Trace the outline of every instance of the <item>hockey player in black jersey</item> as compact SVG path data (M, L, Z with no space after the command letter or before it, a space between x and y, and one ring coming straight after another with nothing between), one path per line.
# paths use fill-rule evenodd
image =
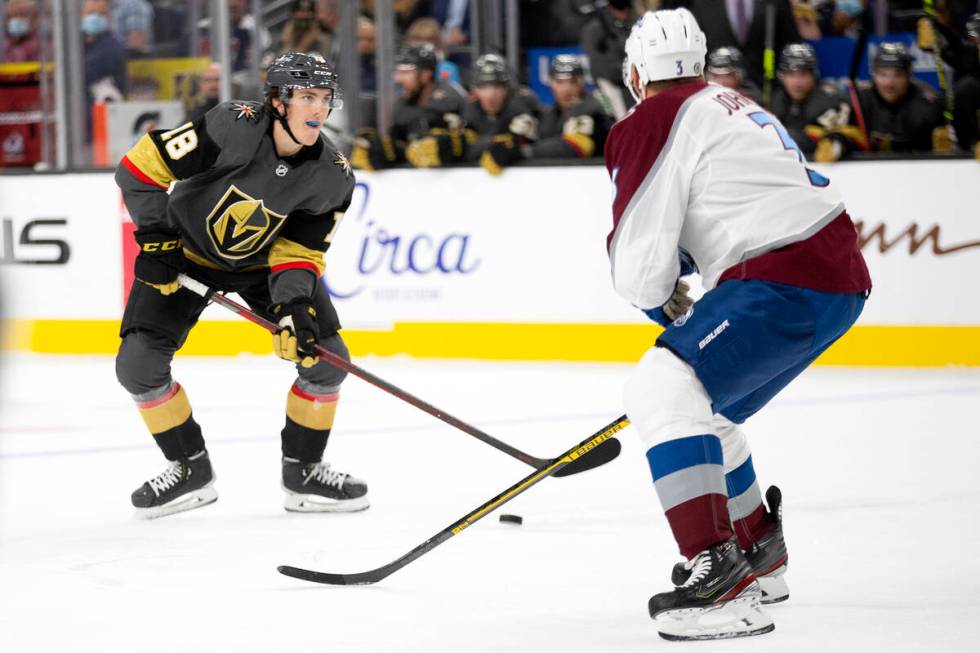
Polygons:
M380 169L406 161L418 167L436 167L463 159L464 143L461 114L466 100L457 87L450 83L439 81L435 75L439 57L431 44L405 46L396 55L394 80L401 90L401 95L393 109L390 134L379 136L374 128L361 129L357 134L351 158L355 168L370 170Z
M762 94L760 89L750 80L745 79L744 68L744 59L740 50L732 46L719 47L708 54L705 68L707 81L716 83L729 89L734 90L761 105L762 101Z
M943 144L948 144L942 112L942 105L931 90L911 77L912 57L905 45L899 42L884 42L879 45L872 62L873 86L859 90L859 101L871 142L874 151L914 152L929 152L939 148L934 148L934 139Z
M540 104L530 91L515 86L512 73L504 59L497 54L483 54L474 64L471 79L471 87L476 98L465 106L463 116L467 137L466 160L479 163L493 175L499 175L506 166L525 156L526 149L538 139Z
M284 328L272 341L275 354L295 363L299 375L287 393L282 441L282 483L287 511L347 511L367 508L366 484L322 462L344 374L314 357L316 343L347 358L337 314L320 279L323 269L323 255L351 199L355 181L348 162L319 132L331 110L342 106L337 76L322 58L292 53L279 56L268 69L265 103L233 102L219 104L202 118L170 130L149 132L123 157L115 176L136 227L135 238L140 250L134 264L135 280L123 315L116 366L118 380L132 396L148 428L169 463L166 469L133 492L132 503L144 517L157 517L215 502L214 477L201 428L195 420L187 393L171 376L171 362L208 302L177 283L181 271L220 291L237 292L254 310Z
M816 52L811 45L804 43L793 43L784 47L780 56L779 77L781 84L774 89L770 111L779 119L807 157L819 162L837 161L858 147L864 147L863 136L855 123L852 107L845 97L831 84L820 84Z
M530 156L537 158L586 158L601 155L607 134L614 121L610 112L596 96L586 90L584 70L581 60L577 55L562 54L552 58L549 68L549 86L555 98L555 105L543 111L539 131L539 139L528 147Z

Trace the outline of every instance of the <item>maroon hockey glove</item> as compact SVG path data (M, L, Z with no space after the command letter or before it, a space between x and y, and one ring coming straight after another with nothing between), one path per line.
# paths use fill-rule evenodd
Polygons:
M155 288L164 295L169 295L177 291L179 287L177 280L178 275L184 268L184 258L179 233L175 230L157 227L138 228L133 236L140 247L140 251L134 263L134 272L136 279Z

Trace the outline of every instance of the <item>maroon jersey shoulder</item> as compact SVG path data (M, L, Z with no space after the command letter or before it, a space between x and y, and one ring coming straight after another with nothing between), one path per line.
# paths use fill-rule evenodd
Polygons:
M688 99L708 86L706 82L693 82L669 88L638 104L613 126L607 139L604 153L606 166L615 188L613 204L613 227L606 240L608 248L624 211L667 145L677 116L681 108Z

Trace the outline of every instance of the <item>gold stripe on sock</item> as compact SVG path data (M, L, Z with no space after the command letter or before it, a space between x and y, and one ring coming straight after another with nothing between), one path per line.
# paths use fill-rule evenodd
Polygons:
M287 399L286 414L294 422L304 427L316 430L327 430L332 427L339 395L337 393L317 395L302 391L294 385L291 388Z
M154 434L162 433L183 424L191 417L191 406L188 398L182 387L175 382L173 391L163 398L138 405L140 413L149 431Z

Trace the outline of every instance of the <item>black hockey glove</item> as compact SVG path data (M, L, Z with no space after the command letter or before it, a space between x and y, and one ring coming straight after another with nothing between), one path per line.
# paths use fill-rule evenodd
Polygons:
M320 362L314 350L319 338L319 331L315 310L309 297L299 297L287 302L276 304L271 308L271 312L282 330L273 336L273 345L276 355L283 359L299 363L306 369Z
M136 279L155 288L165 296L175 293L179 288L178 275L184 268L185 259L183 254L179 233L175 230L158 227L138 228L133 236L141 249L134 262L134 272Z
M502 174L504 168L524 157L513 134L508 134L495 135L490 145L483 153L479 161L480 165L492 175L497 176Z
M362 128L357 131L354 138L351 156L351 163L355 169L371 171L383 169L394 165L399 158L397 149L389 136L385 135L379 135L374 128Z

